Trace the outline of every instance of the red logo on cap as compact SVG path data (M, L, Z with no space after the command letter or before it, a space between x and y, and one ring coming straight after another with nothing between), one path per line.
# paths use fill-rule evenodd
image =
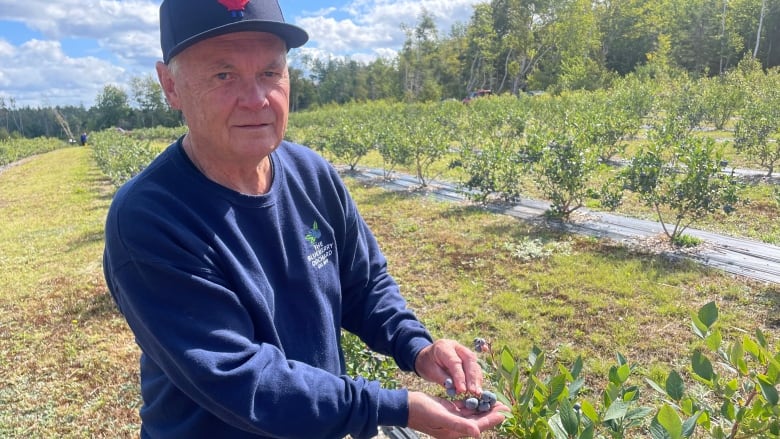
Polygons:
M218 2L227 8L229 12L243 11L250 0L218 0Z

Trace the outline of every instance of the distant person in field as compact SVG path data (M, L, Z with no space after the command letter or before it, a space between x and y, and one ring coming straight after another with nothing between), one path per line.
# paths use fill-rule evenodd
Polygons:
M83 132L80 136L80 142L81 146L85 146L87 143L88 137L86 132Z
M290 85L286 55L289 49L302 46L309 39L304 29L285 23L277 0L164 0L159 10L163 60L155 66L169 104L183 112L189 130L115 194L107 219L104 270L109 290L141 346L141 438L312 438L373 437L381 426L406 426L439 438L475 437L501 423L508 408L498 402L486 413L464 407L463 396L482 394L483 375L474 353L454 340L434 340L405 302L372 233L335 170L312 150L283 140L288 117ZM340 336L343 329L358 335L370 348L393 357L399 367L441 385L451 379L459 396L453 401L410 390L385 389L376 381L347 376Z

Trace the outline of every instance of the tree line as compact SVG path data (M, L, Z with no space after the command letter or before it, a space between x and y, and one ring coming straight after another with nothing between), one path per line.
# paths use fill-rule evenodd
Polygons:
M526 92L541 90L557 94L565 90L593 90L610 88L617 79L633 73L649 76L667 74L697 78L721 76L733 69L744 59L757 60L765 70L780 66L780 0L494 0L474 6L471 17L447 30L438 29L430 12L424 10L414 26L402 25L407 37L396 57L381 57L367 63L348 58L319 59L296 56L291 71L291 110L296 111L334 103L360 102L381 99L402 102L421 102L462 98L470 91L484 89L517 95ZM175 126L181 124L181 115L169 108L154 76L133 78L127 90L114 85L105 86L92 107L18 108L13 99L0 99L0 139L13 135L26 137L49 136L72 138L82 131L96 131L114 126L129 129L157 126Z
M0 139L48 137L76 141L83 132L89 133L115 127L127 130L160 126L172 127L182 125L182 118L178 111L172 109L166 101L156 77L150 75L131 78L128 90L113 84L106 85L96 98L95 104L89 108L83 106L23 107L18 106L14 98L4 98L0 95Z
M609 88L617 78L639 72L653 74L648 64L695 78L723 75L747 58L757 60L766 70L780 65L780 0L493 0L489 3L476 5L468 22L455 25L446 33L437 28L431 14L424 11L414 27L405 27L406 41L394 59L380 58L366 65L350 59L305 60L311 85L302 77L295 103L300 109L310 105L381 99L415 102L454 98L459 100L475 89L490 89L495 93L520 93L541 90L556 93L565 90Z

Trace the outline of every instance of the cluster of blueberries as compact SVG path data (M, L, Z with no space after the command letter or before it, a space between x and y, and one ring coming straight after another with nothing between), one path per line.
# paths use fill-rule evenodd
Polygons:
M490 410L497 401L496 395L494 393L487 391L483 391L479 399L473 396L464 400L464 404L466 408L480 412L486 412ZM447 378L444 383L447 395L453 399L456 395L456 391L452 379Z

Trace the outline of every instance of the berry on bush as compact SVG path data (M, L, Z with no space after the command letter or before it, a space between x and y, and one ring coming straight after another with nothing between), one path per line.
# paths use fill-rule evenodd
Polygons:
M486 352L487 352L489 348L489 344L487 342L484 338L475 338L474 341L474 350L479 353Z

